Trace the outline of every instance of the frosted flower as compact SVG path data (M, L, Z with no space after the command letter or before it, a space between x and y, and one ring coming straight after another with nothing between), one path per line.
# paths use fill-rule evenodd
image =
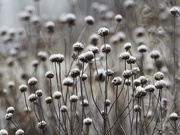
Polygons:
M164 78L164 74L161 72L156 72L154 75L154 79L157 80L162 80Z
M111 101L108 99L105 100L105 105L108 106L111 104Z
M88 118L85 118L83 121L83 123L87 126L91 125L92 123L92 119Z
M85 98L83 101L83 106L86 107L90 104L88 102Z
M32 62L32 66L36 68L39 64L39 61L37 60L33 60Z
M42 51L39 51L37 55L41 61L46 61L47 57L47 53Z
M49 59L51 62L55 62L62 63L64 60L64 55L63 55L59 53L60 54L52 54L49 58Z
M77 102L78 98L76 95L72 95L71 97L70 95L70 101L73 102Z
M94 33L95 34L92 34L89 38L90 45L91 44L96 46L98 43L98 35Z
M107 69L107 71L105 71L106 76L112 76L114 73L115 72L110 69Z
M73 86L73 81L70 77L66 77L68 78L65 78L62 82L63 85L68 86Z
M87 24L92 25L93 25L95 21L93 17L91 16L86 16L85 19L84 19Z
M178 117L177 113L174 112L170 114L169 118L173 121L177 121L179 119L179 115Z
M123 76L123 77L127 79L128 78L132 76L132 71L130 70L125 70L125 72L124 70L122 74Z
M35 77L31 77L28 81L28 84L31 85L36 85L38 81Z
M133 75L135 75L139 74L140 70L139 67L133 67L131 70Z
M6 112L8 113L12 113L13 114L15 110L14 107L10 106L11 107L8 107Z
M7 113L5 116L6 121L7 120L11 120L13 116L13 114L11 113Z
M150 57L153 59L158 59L160 56L160 52L157 50L155 50L150 53Z
M76 16L74 14L70 13L69 12L66 16L66 20L69 26L75 25L76 20Z
M83 75L81 77L82 81L85 81L87 78L88 77L87 74L83 73Z
M7 130L3 129L0 130L0 135L8 135L8 134Z
M29 101L32 102L36 100L37 98L35 94L33 92L28 98Z
M47 71L45 74L46 77L49 78L53 78L54 77L54 73L50 71Z
M133 83L135 86L140 86L141 84L141 82L139 78L138 78L134 80Z
M24 135L24 131L22 129L18 129L15 134L16 135Z
M69 75L73 78L75 78L80 75L80 70L77 68L73 69L72 69L69 74L71 74Z
M19 86L19 88L20 92L26 92L28 88L27 85L23 84Z
M42 90L37 90L36 93L37 96L40 97L42 96L43 92Z
M141 45L136 49L141 53L143 53L147 51L147 47L145 45Z
M180 12L178 7L173 6L170 10L170 12L172 15L176 15Z
M93 75L96 81L100 81L100 82L103 82L105 80L105 76L106 76L105 73L104 69L98 69L97 72L95 70L94 75ZM99 72L97 73L97 72Z
M64 105L62 105L60 109L62 113L63 112L67 112L67 107Z
M140 112L141 111L141 107L139 105L135 105L134 108L135 113L136 112Z
M100 35L102 37L107 36L109 33L109 29L104 27L101 27L98 31L98 35Z
M73 47L74 51L81 52L84 48L83 44L79 42L77 42L73 44Z
M139 27L135 29L135 34L137 37L141 37L145 35L145 29L143 27Z
M139 79L141 81L141 85L142 83L143 85L147 83L148 81L147 77L144 76L140 76Z
M122 83L122 78L120 77L114 77L111 83L115 85L121 85Z
M131 80L127 79L125 81L125 85L130 86L131 84Z
M56 99L60 99L62 94L60 93L62 92L57 91L55 93L54 91L53 97Z
M136 61L136 57L132 56L130 56L128 60L127 58L127 63L130 64L134 64Z
M54 28L55 26L54 22L50 21L48 21L45 26L47 29L49 33L53 33L54 32Z
M166 82L163 80L159 80L155 82L155 86L157 89L161 89L166 87Z
M124 44L124 49L127 51L131 49L132 44L130 42L126 42L128 43Z
M106 45L102 45L101 48L102 53L109 53L111 50L111 46L108 44L104 44Z
M123 4L124 7L126 8L130 8L135 6L135 4L134 0L125 0Z
M122 59L126 60L129 59L130 55L128 52L124 52L120 54L119 58Z
M40 23L40 18L37 16L32 16L31 18L31 22L35 25Z
M48 104L51 104L52 103L52 99L49 95L49 97L45 98L45 102Z
M119 14L118 13L115 17L115 19L117 22L121 22L122 20L122 16Z
M94 53L92 51L88 51L84 53L84 59L87 61L91 61L94 57Z
M22 12L21 12L19 16L20 16L20 19L24 20L22 21L26 21L30 20L30 16L29 12L24 11Z
M8 87L11 89L15 87L15 82L13 81L9 81L8 83Z
M88 45L86 49L87 51L91 51L95 54L99 52L99 48L93 45Z
M38 128L42 129L46 127L46 122L42 120L43 121L38 122L37 126Z
M150 84L145 87L145 91L150 92L154 92L155 88L155 86L151 84Z
M146 96L147 93L143 87L139 86L136 88L136 89L135 97L138 98L142 98L140 97Z

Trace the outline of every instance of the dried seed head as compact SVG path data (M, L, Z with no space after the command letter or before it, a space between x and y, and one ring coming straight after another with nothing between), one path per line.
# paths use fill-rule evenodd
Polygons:
M108 76L112 76L114 73L115 72L110 69L107 69L107 71L105 71L105 75Z
M111 46L108 44L104 44L106 45L102 45L101 48L102 53L109 53L111 50Z
M124 41L126 38L126 34L125 33L120 31L120 33L119 31L116 35L119 41L120 42L124 42Z
M83 73L83 75L81 77L82 81L85 81L87 78L88 77L87 74Z
M51 104L52 103L52 99L49 95L49 97L45 98L45 102L48 104Z
M45 74L46 77L51 79L52 78L54 77L54 73L50 71L47 71Z
M148 81L147 77L143 76L140 76L139 78L141 82L142 85L146 84Z
M64 79L62 83L64 85L70 87L68 86L73 86L73 80L69 77L68 77Z
M8 107L6 112L8 113L12 113L13 114L15 110L14 107L10 106L12 107Z
M114 77L111 83L115 85L121 85L122 83L122 78L120 77Z
M141 111L141 107L139 105L135 105L134 108L135 113L136 112L140 112Z
M81 52L84 48L83 44L79 42L77 42L73 44L73 48L75 52Z
M4 26L0 28L0 35L2 35L3 36L7 34L8 28L9 27Z
M33 92L28 98L28 99L30 102L34 102L37 98L35 94Z
M155 86L157 89L161 89L166 87L167 86L165 81L163 80L159 80L155 82Z
M53 33L54 32L54 28L55 26L54 22L50 21L48 21L45 26L47 29L48 34L49 33Z
M85 118L83 121L83 122L86 126L90 126L92 123L92 119L88 118Z
M163 98L162 101L162 106L163 108L167 108L168 100L165 98Z
M42 61L46 61L47 57L47 53L42 51L39 51L37 55L38 55L39 59Z
M73 102L77 102L78 98L76 95L72 95L71 97L70 95L70 101Z
M128 43L124 44L124 49L127 51L131 49L132 44L130 42L126 42Z
M93 45L88 45L86 49L87 51L91 51L95 54L99 52L99 48Z
M53 97L56 99L60 99L62 94L61 93L60 91L56 91L55 93L54 91Z
M136 60L136 57L132 56L130 56L128 60L127 58L127 63L130 64L135 64Z
M101 112L101 116L103 116L104 118L105 114L104 110L103 109Z
M70 76L73 78L75 78L80 75L80 70L77 68L73 69L70 71Z
M7 120L11 120L13 116L13 114L11 113L7 113L5 116L6 121Z
M37 96L40 97L42 96L43 92L42 90L37 90L36 93Z
M122 21L122 16L119 14L118 13L115 17L115 19L118 23Z
M174 112L170 114L169 118L173 121L177 121L179 119L179 115L178 117L177 113Z
M155 50L150 53L150 57L153 59L158 59L160 56L160 52L157 50Z
M88 63L86 62L88 62L85 58L85 53L83 53L79 55L78 59L82 62Z
M109 29L104 27L101 27L98 31L98 35L100 35L102 37L107 36L109 33Z
M8 84L9 89L13 89L15 86L15 82L13 81L9 81Z
M35 11L35 7L31 5L29 5L25 7L25 10L31 14L32 13Z
M32 86L36 85L38 81L35 77L31 77L28 81L28 85Z
M27 85L23 84L19 86L19 88L20 92L26 92L28 88Z
M117 35L113 35L109 40L109 42L113 44L114 45L118 45L119 41L119 37Z
M136 78L133 82L133 83L136 87L141 85L141 82L139 78L137 80Z
M95 34L92 34L89 38L89 43L95 46L98 44L98 35L94 33Z
M0 135L8 135L8 134L7 130L3 129L0 130Z
M143 45L141 45L136 49L141 53L143 53L147 51L147 47L146 46L142 44Z
M23 21L29 21L30 20L30 16L29 12L24 11L20 13L20 19Z
M128 9L134 7L136 4L134 0L125 0L123 4L124 7Z
M114 12L112 11L107 11L105 15L105 19L109 20L113 20L115 16Z
M105 105L108 106L111 104L111 101L108 99L105 100Z
M84 53L84 59L87 61L91 61L94 57L94 53L92 51L88 51Z
M85 20L85 22L89 25L93 25L95 21L93 17L91 16L86 16L84 20Z
M63 112L67 112L67 107L64 105L62 105L60 109L62 113Z
M161 72L156 72L154 75L154 79L157 80L162 80L164 78L164 74Z
M18 129L15 134L16 135L24 135L24 131L22 129Z
M126 79L125 81L125 85L130 86L131 84L131 80Z
M66 16L66 20L69 26L71 26L75 25L76 20L76 16L74 14L70 13L69 12Z
M39 64L39 61L37 60L33 60L32 62L32 66L36 68Z
M87 100L85 98L83 101L83 106L85 107L89 106L89 104Z
M180 12L178 7L173 6L170 10L170 13L174 16L178 14Z
M31 19L32 24L36 25L40 23L40 18L37 16L32 16Z
M105 72L104 69L98 69L96 73L96 70L94 73L94 77L96 81L104 82L106 74L105 76Z
M60 54L52 54L49 58L49 59L51 62L55 62L62 63L64 60L64 55L63 55L59 53Z
M145 29L143 27L139 27L135 29L135 35L138 37L143 37L145 34Z
M130 70L125 70L124 72L123 70L123 74L122 72L123 77L127 79L132 76L132 71Z
M133 75L135 75L139 74L140 70L139 67L133 67L131 70Z
M155 88L155 86L151 84L150 84L145 87L145 91L150 92L154 92Z
M46 122L42 120L43 121L38 122L37 127L40 129L42 129L46 127Z
M135 97L138 98L142 98L140 97L146 96L147 93L143 87L139 86L136 88L136 89Z
M129 59L130 55L128 52L124 52L120 54L119 58L122 59L126 60Z

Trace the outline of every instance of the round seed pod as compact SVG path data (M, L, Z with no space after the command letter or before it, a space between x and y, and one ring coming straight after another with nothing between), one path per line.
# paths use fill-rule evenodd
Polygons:
M108 106L111 104L111 101L108 99L105 100L105 105Z
M142 85L146 84L148 81L148 79L144 76L140 76L139 78L141 82Z
M39 62L38 60L37 60L33 60L32 62L32 66L36 68L37 66L38 68Z
M75 52L81 52L84 48L83 44L79 42L77 42L73 44L73 48Z
M15 135L24 135L24 130L20 129L18 129L15 133Z
M173 121L177 121L179 119L179 115L178 117L177 113L174 112L170 114L169 118Z
M98 69L96 73L96 70L94 73L94 77L96 81L104 82L105 80L105 75L106 77L104 69Z
M7 120L11 120L13 116L13 114L11 113L7 113L5 116L6 121Z
M155 82L155 86L157 89L161 89L166 87L167 86L165 81L163 80L159 80Z
M90 126L92 123L92 119L88 118L87 118L83 120L83 122L86 126Z
M130 42L126 42L128 43L124 44L124 48L127 52L128 51L131 49L132 44Z
M87 78L88 77L87 74L83 73L83 75L81 77L82 81L85 81Z
M125 85L130 86L131 84L131 80L126 79L125 81Z
M77 102L78 98L76 95L72 95L71 97L70 95L70 101L73 102Z
M60 93L62 92L57 91L55 93L54 91L53 97L56 99L60 99L62 94Z
M69 77L68 77L64 79L62 83L63 85L68 86L68 87L73 86L73 80Z
M135 64L136 60L136 57L132 56L130 56L128 60L127 58L127 63L130 64Z
M97 46L98 42L98 35L94 33L95 34L92 34L89 38L89 43L95 46Z
M101 27L98 31L98 35L100 35L102 37L107 36L109 33L109 29L104 27Z
M136 112L140 112L141 111L141 107L139 105L135 105L134 108L135 113Z
M150 53L150 57L153 59L158 59L160 56L160 52L157 50L155 50Z
M179 13L179 9L177 7L173 6L170 10L170 13L174 16L178 14Z
M50 21L48 21L45 26L47 28L47 32L50 33L54 33L54 29L55 25L54 22Z
M67 112L67 107L64 105L62 105L60 109L62 113L63 112Z
M28 99L30 102L34 102L37 98L35 94L33 92L28 98Z
M93 17L91 16L86 16L84 20L85 20L85 22L89 25L93 25L95 21Z
M151 84L150 84L145 87L145 91L150 92L154 92L155 88L155 86Z
M111 83L117 86L117 85L121 85L122 83L122 78L120 77L114 77Z
M91 61L94 57L94 53L92 51L88 51L84 53L84 59L87 61Z
M8 107L6 112L8 113L12 113L13 114L15 110L14 107L10 106L12 107Z
M123 77L127 79L132 76L132 71L130 70L125 70L124 72L123 70L123 74L122 72Z
M38 121L37 127L40 129L42 129L46 127L46 122L44 121L40 121L39 123Z
M139 67L133 67L131 70L133 75L135 75L139 74L140 70Z
M85 98L83 101L83 106L85 107L89 106L89 104L87 100Z
M136 87L141 85L141 83L140 79L135 79L133 82Z
M109 53L111 50L111 46L108 44L104 44L106 45L102 45L101 48L102 53Z
M124 52L120 54L119 58L122 59L126 60L129 59L130 55L128 52Z
M76 16L74 14L70 13L69 12L66 16L66 22L67 22L69 26L71 26L75 25L76 20Z
M164 74L161 72L156 72L154 75L154 79L157 80L162 80L164 78Z
M101 116L104 117L105 115L104 109L102 112L101 110Z
M64 60L64 55L60 54L52 54L49 58L49 59L51 62L55 62L62 63Z
M76 68L74 70L73 68L70 72L70 76L73 78L75 78L80 75L80 70Z
M49 95L49 97L45 98L45 102L48 104L51 104L52 103L52 99Z
M50 71L47 71L45 74L46 77L50 79L54 77L54 73Z
M7 130L3 129L0 130L0 135L8 135L8 134Z
M141 53L145 53L147 51L147 47L145 45L141 45L136 49Z
M114 73L115 72L110 69L107 69L107 71L105 71L106 76L112 76Z
M36 93L37 96L40 97L41 97L43 93L42 90L37 90Z
M118 13L115 17L115 19L118 23L122 21L122 16L119 14Z
M36 85L38 81L35 77L31 77L28 81L28 83L31 87L32 86Z
M19 89L21 93L26 92L28 88L27 85L23 84L19 86Z

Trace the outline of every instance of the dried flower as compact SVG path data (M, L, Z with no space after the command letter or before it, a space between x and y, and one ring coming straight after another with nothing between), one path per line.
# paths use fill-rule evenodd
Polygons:
M111 104L111 101L108 99L105 100L105 105L108 106Z
M86 16L85 18L85 22L90 25L93 25L94 23L95 22L93 17L91 16Z
M164 78L164 74L161 72L156 72L154 75L154 79L157 80L162 80Z
M154 92L155 88L155 86L151 84L150 84L145 87L145 91L150 92Z
M16 135L24 135L24 131L22 129L18 129L15 134Z
M114 77L111 83L115 85L121 85L122 83L122 78L120 77Z
M69 26L71 26L75 25L76 20L76 16L74 14L70 13L69 12L66 16L66 20Z
M64 55L63 55L59 53L60 54L52 54L49 58L49 59L51 62L55 62L62 63L64 60Z
M101 27L98 31L98 35L100 35L102 37L107 36L109 33L109 29L104 27Z
M140 76L139 78L141 82L142 85L146 84L148 81L147 77L143 76Z
M157 50L155 50L150 53L150 57L153 59L158 59L160 56L160 52Z
M140 97L146 96L147 93L143 87L139 86L136 88L136 89L135 97L138 98L142 98Z
M135 75L139 74L140 70L139 67L133 67L131 70L133 75Z
M8 134L7 130L3 129L0 130L0 135L8 135Z
M107 69L107 71L105 71L106 76L112 76L114 73L115 72L110 69Z
M37 60L33 60L32 62L32 66L36 68L39 64L39 61Z
M42 96L43 92L42 90L37 90L36 93L37 96L40 97Z
M134 64L136 61L136 57L132 56L130 56L128 60L127 58L127 63L130 64Z
M134 108L135 113L136 112L140 112L141 111L141 107L139 105L135 105Z
M54 77L54 73L50 71L47 71L45 74L46 77L51 79L52 78Z
M34 77L32 77L28 80L28 84L31 86L32 84L32 86L37 84L38 80Z
M88 118L85 118L83 121L83 122L86 126L90 126L92 123L92 119Z
M37 98L35 94L33 92L28 98L28 99L30 102L34 102Z
M42 120L43 121L38 122L37 127L40 129L42 129L46 127L46 122Z
M82 81L85 81L87 78L88 77L87 74L83 73L83 75L81 77Z
M145 45L141 45L136 49L141 53L143 53L147 51L147 47Z
M77 42L73 44L73 47L74 51L81 52L84 48L83 44L79 42Z
M47 53L42 51L39 51L37 55L38 55L39 59L42 61L46 61L47 57Z
M64 85L70 87L68 86L73 86L73 80L69 77L68 77L64 79L62 83Z
M173 121L177 121L179 119L179 115L178 117L177 113L174 112L170 114L169 118Z
M70 95L70 101L73 102L77 102L78 98L76 95L72 95L71 97Z
M136 87L141 85L141 82L139 78L137 80L136 78L133 82L133 83Z
M126 60L129 59L130 55L128 52L124 52L120 54L119 58L122 59Z
M178 7L173 6L170 10L170 13L175 16L176 15L180 12Z
M145 29L143 27L139 27L135 29L135 34L137 37L141 37L145 35Z
M161 89L166 87L166 82L163 80L159 80L155 82L155 86L157 89Z
M60 93L62 92L57 91L55 93L54 91L53 97L56 99L60 99L62 94Z
M118 23L122 21L122 16L119 14L118 13L115 17L115 19Z
M80 70L77 68L73 69L70 71L70 76L73 78L75 78L80 75Z
M89 106L89 104L87 100L85 98L83 101L83 106L85 107Z
M89 37L89 41L90 43L91 44L95 46L98 44L98 35L94 33L95 34L93 34Z
M14 107L10 106L11 107L8 107L6 112L8 113L12 113L13 114L15 110Z
M103 82L105 79L105 75L106 77L104 69L98 69L96 73L96 70L94 73L94 77L96 81L98 81Z
M124 44L124 49L127 51L131 49L132 44L130 42L126 42L128 43Z
M125 85L130 86L131 84L131 80L127 79L125 81Z
M45 102L48 104L51 104L52 103L52 99L49 95L49 97L45 98Z
M124 72L123 70L123 74L122 72L123 77L127 79L132 76L132 71L130 70L125 70Z
M101 48L102 53L109 53L111 50L111 46L108 44L104 44L106 45L102 45Z
M47 29L48 33L53 33L54 32L54 28L55 26L54 22L50 21L48 21L45 26Z
M21 93L24 92L26 92L28 87L26 86L28 85L23 84L19 86L19 89Z
M62 105L60 109L62 113L63 112L67 112L67 107L64 105Z
M88 51L84 53L84 59L87 61L91 61L94 57L94 53L92 51Z
M6 121L7 120L11 120L13 116L13 114L11 113L7 113L5 116Z

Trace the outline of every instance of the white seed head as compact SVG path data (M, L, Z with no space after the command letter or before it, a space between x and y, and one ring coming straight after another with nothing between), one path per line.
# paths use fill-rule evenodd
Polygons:
M179 115L178 117L177 113L174 112L170 114L169 118L173 121L177 121L179 119Z
M87 24L92 25L93 25L95 21L93 17L91 16L86 16L85 19L84 19Z
M159 80L155 82L155 86L157 89L161 89L166 87L167 86L165 81L163 80Z
M164 74L161 72L156 72L154 75L154 79L157 80L162 80L164 78Z
M11 113L7 113L5 116L6 121L7 120L11 120L13 116L13 114Z
M28 85L36 85L38 81L35 77L31 77L28 81Z
M136 112L140 112L141 111L141 107L139 105L135 105L134 108L135 113Z
M85 118L83 121L83 123L87 126L91 125L92 123L92 119L88 118Z
M36 93L37 96L40 97L42 96L43 92L42 90L37 90Z
M61 93L60 91L56 91L55 93L54 91L53 97L56 99L60 99L62 94Z
M135 34L137 37L141 37L145 35L145 29L143 27L139 27L135 29Z
M78 98L76 95L72 95L71 97L70 95L70 101L73 102L77 102Z
M63 112L67 112L67 107L64 105L62 105L60 109L62 113Z
M89 43L96 46L98 43L98 38L99 38L98 34L93 33L89 38Z
M31 18L31 22L35 25L40 23L40 18L37 16L32 16Z
M15 135L24 135L24 131L22 129L18 129L15 133Z
M46 122L42 120L43 121L38 122L37 127L40 129L42 129L46 127Z
M81 78L84 82L87 78L88 77L87 74L83 73L83 76L82 74Z
M131 84L131 80L127 79L125 81L125 85L130 86Z
M20 13L19 16L21 20L25 21L29 21L30 19L30 13L25 11L24 11Z
M85 107L89 106L88 100L84 99L83 102L83 106Z
M111 104L111 101L108 99L105 100L105 105L108 106Z
M130 70L125 70L125 72L124 70L122 74L124 78L128 78L132 76L132 71Z
M105 76L105 72L104 69L100 68L102 69L98 69L97 72L95 70L93 77L94 75L94 79L97 81L104 82L106 74Z
M78 42L77 42L73 44L73 47L74 51L79 52L80 52L84 49L84 45L82 43Z
M147 47L146 46L142 44L143 45L141 45L136 49L141 53L143 53L147 51Z
M124 49L127 51L131 49L132 44L130 42L126 42L128 43L124 44Z
M91 51L95 54L99 52L99 48L93 45L88 45L86 48L87 51Z
M32 62L32 66L35 67L37 67L39 65L39 61L37 60L33 60Z
M112 76L114 73L114 71L110 69L107 69L107 71L105 71L106 76Z
M141 85L141 82L139 78L138 78L134 80L133 83L136 87Z
M74 14L70 13L69 12L66 16L66 20L69 26L74 25L75 25L76 20L76 16Z
M3 129L0 130L0 135L8 135L8 134L7 130Z
M32 93L28 98L29 101L32 102L33 102L37 99L36 94Z
M145 76L140 76L139 79L140 80L142 85L146 84L148 82L148 78Z
M131 70L133 75L135 75L139 74L140 70L139 67L133 67Z
M150 84L145 87L145 91L150 92L154 92L155 88L156 89L154 85Z
M28 88L27 85L23 84L19 86L19 88L20 92L26 92Z
M111 46L108 44L104 44L106 45L102 45L101 48L102 53L109 53L111 50Z
M98 35L100 35L102 37L107 36L109 33L109 29L105 27L101 27L98 31Z
M64 60L64 55L63 55L59 53L60 54L52 54L49 58L49 59L51 62L55 62L62 63Z
M122 78L120 77L114 77L111 83L115 85L121 85L122 83Z
M150 53L150 57L153 59L158 59L160 56L160 52L157 50L155 50Z
M136 91L135 96L136 98L140 98L144 96L146 96L147 93L143 87L139 86L137 88L136 86Z
M8 113L12 113L13 114L15 110L14 107L10 106L11 107L8 107L6 112Z
M129 59L130 55L128 52L124 52L120 54L119 58L122 59L126 60Z
M135 64L136 60L136 57L132 56L130 56L128 60L127 58L127 63L130 64Z
M69 75L73 78L75 78L80 75L80 70L77 68L73 69L72 69L69 74L71 74Z
M48 21L45 26L47 28L48 32L49 33L53 33L54 32L54 28L55 26L54 22L50 21Z
M47 71L45 74L46 77L49 78L53 78L54 77L54 73L50 71Z
M46 52L40 51L39 51L37 55L41 61L46 61L47 57L48 56Z
M117 22L121 22L122 20L122 16L119 14L118 13L115 17L115 19Z
M73 86L73 80L69 77L68 77L64 79L62 83L64 85L70 87L68 86Z
M170 13L173 15L176 15L180 12L178 7L174 6L170 9Z
M94 57L94 53L92 51L88 51L84 53L84 59L87 61L91 61Z
M13 81L9 81L8 83L8 87L11 89L15 87L15 82Z
M50 97L45 98L45 102L48 104L51 104L52 102L52 97L48 96Z

